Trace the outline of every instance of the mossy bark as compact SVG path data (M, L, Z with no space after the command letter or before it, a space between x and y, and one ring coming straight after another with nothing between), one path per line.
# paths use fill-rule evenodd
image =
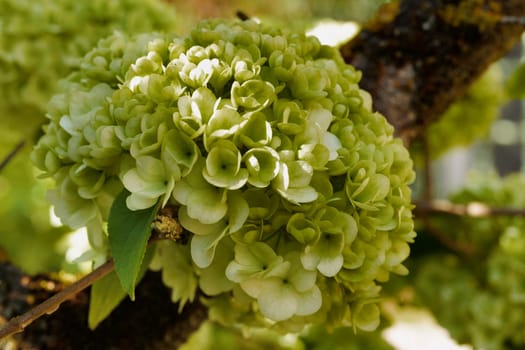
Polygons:
M464 94L468 87L491 64L509 52L519 39L525 28L523 21L525 17L525 0L403 0L383 7L376 18L368 24L360 34L341 48L342 54L347 62L354 65L363 72L362 87L371 92L374 100L374 107L386 116L396 129L397 134L409 142L420 134L425 125L439 117L455 99Z

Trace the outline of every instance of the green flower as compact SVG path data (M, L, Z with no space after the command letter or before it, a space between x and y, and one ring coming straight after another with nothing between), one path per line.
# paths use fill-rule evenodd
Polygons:
M253 62L250 54L247 51L243 56L243 51L239 50L236 57L232 60L232 65L233 76L236 81L243 82L254 78L260 75L261 65Z
M157 153L161 147L162 141L164 136L168 130L169 112L160 108L151 114L144 114L140 120L140 132L131 141L129 152L135 158L145 155L153 155Z
M248 181L248 171L241 167L241 153L232 142L225 140L221 140L214 144L206 159L206 165L202 173L204 177L211 185L232 190L241 188Z
M62 168L56 175L59 186L55 189L50 190L47 195L47 198L55 208L55 212L58 217L62 218L64 224L72 228L78 228L82 227L97 216L97 209L93 200L87 200L79 195L78 191L78 187L70 177L69 179L69 168Z
M204 166L204 160L200 159L194 166L191 172L180 181L176 182L173 189L173 198L181 205L185 206L188 216L205 224L213 224L224 218L228 210L227 197L227 191L210 185L204 178L202 174Z
M290 135L296 135L304 130L304 125L306 121L306 111L304 111L296 101L284 99L278 99L273 105L273 113L276 120L276 125L279 131L285 134Z
M211 59L204 59L196 64L191 62L182 54L177 65L181 65L181 69L179 73L181 80L187 85L191 87L196 89L203 86L206 86L213 74L214 68L218 63L217 59L209 60Z
M216 248L219 242L226 234L228 230L228 227L224 219L214 223L204 223L190 216L186 207L180 207L178 213L178 217L181 224L186 230L194 234L191 244L191 253L192 259L198 267L205 268L210 265L214 258Z
M400 275L404 275L408 274L408 271L401 263L408 258L410 251L409 246L406 241L400 240L394 240L390 248L386 253L384 266L385 265L388 271L390 270Z
M268 106L276 99L275 88L271 83L260 80L248 80L241 84L235 80L231 89L231 97L233 105L236 109L240 107L250 111L258 111Z
M243 198L247 201L249 209L249 219L256 220L267 219L273 215L277 209L279 205L278 201L275 200L275 198L271 197L271 192L263 189L254 188L250 188L243 192Z
M376 329L379 325L380 319L380 311L378 306L373 302L361 302L355 306L353 315L352 322L356 327L366 331L372 331Z
M243 115L243 120L241 128L238 134L239 141L247 147L250 148L258 147L268 145L272 138L272 129L270 124L267 120L267 116L261 112L254 112Z
M118 127L111 125L101 125L95 130L89 154L93 159L86 159L85 163L91 167L97 169L110 168L116 164L122 152L121 144L117 134Z
M228 106L224 106L215 110L206 127L205 140L205 145L208 150L214 142L220 139L226 139L230 138L237 133L241 126L242 119L240 114L234 109Z
M228 265L234 258L233 247L232 241L228 239L223 239L218 245L215 252L215 256L212 264L205 268L198 271L199 275L199 287L206 295L213 296L229 291L233 288L234 283L227 278L225 272Z
M294 97L298 99L313 99L327 96L328 94L326 90L330 85L330 81L328 76L324 70L309 64L298 64L295 68L293 77L290 82L290 90Z
M351 203L357 207L370 210L374 210L374 203L384 199L387 196L391 189L389 178L385 175L379 173L375 173L376 163L369 161L359 161L348 173L347 178L347 182L345 187L346 193Z
M321 232L319 227L316 223L309 219L302 213L296 213L290 218L286 227L287 232L291 234L299 243L307 245L316 243L320 236Z
M391 245L386 234L377 231L374 241L366 242L363 240L357 239L352 242L351 246L345 246L343 253L344 260L343 265L344 268L340 271L338 275L341 279L349 282L353 282L361 280L372 280L377 277L382 266L385 262L385 254ZM373 257L373 259L369 259L369 257Z
M317 268L325 277L333 277L339 272L343 265L344 258L343 260L342 252L344 245L344 239L342 234L335 234L323 232L316 243L306 248L301 260L306 269L313 269Z
M215 251L222 238L228 234L236 232L242 228L249 214L249 209L247 204L241 195L235 192L229 192L226 201L221 203L221 208L226 206L229 210L218 219L209 220L208 211L203 211L192 217L192 213L189 211L192 206L185 207L183 206L179 208L178 217L181 224L185 229L194 234L191 243L191 255L196 265L201 268L206 268L211 264L215 256Z
M122 174L121 179L124 186L127 190L131 192L130 196L126 199L127 206L132 210L138 210L148 208L154 205L161 196L162 198L163 207L170 198L176 180L173 175L168 173L162 161L151 156L142 156L136 159L136 167L128 170Z
M318 240L306 246L305 250L301 256L301 262L306 269L318 269L325 277L333 277L340 271L343 266L344 261L343 252L345 245L350 245L357 235L357 224L353 217L332 207L326 207L319 210L315 216L315 221L319 227L321 232Z
M71 135L74 135L79 133L88 125L92 122L96 115L104 106L104 101L111 95L112 91L111 87L106 84L102 83L96 85L88 91L79 91L70 97L70 107L67 115L62 116L59 123L61 127ZM97 105L98 107L93 108L93 105Z
M183 176L187 176L191 171L198 160L201 157L198 145L190 138L177 130L171 130L165 134L163 141L161 154L161 158L166 169L168 169L171 176L178 180Z
M71 179L78 187L78 194L83 198L87 199L91 199L95 198L99 196L102 190L106 180L106 175L102 172L90 168L84 165L76 164L70 168L70 172L69 174Z
M306 203L311 202L317 199L318 194L313 187L309 185L314 171L312 166L307 161L295 161L286 163L282 162L280 164L280 170L273 184L279 194L292 203Z
M62 168L62 163L55 150L57 146L54 143L55 138L45 135L41 140L40 144L34 148L31 154L31 160L38 168L42 169L46 169L46 173L42 174L41 177L49 176L53 176ZM49 139L49 144L47 140L46 141L43 139Z
M261 188L268 187L273 179L278 175L280 168L279 156L276 151L269 147L262 147L258 148L252 148L244 154L243 159L245 165L248 172L248 183L256 187Z
M290 267L283 276L271 276L264 278L253 278L241 282L241 286L247 294L256 299L262 315L273 321L281 321L286 320L295 315L302 316L310 315L318 311L322 303L322 295L320 290L315 283L316 277L316 273L312 271L304 270L299 262L299 256L297 252L291 252L286 257L286 262L290 263Z
M284 261L282 257L277 255L271 247L264 243L260 242L253 242L255 243L245 245L243 244L236 244L234 249L235 253L235 258L228 266L226 270L226 276L233 282L241 283L248 280L256 278L268 278L272 277L285 276L291 265Z
M274 50L270 51L269 60L269 65L271 68L273 73L279 80L289 82L294 76L295 70L297 63L297 54L295 50L291 47L285 48L283 46L284 51L280 50ZM278 44L274 46L281 46L279 40L274 38L273 42Z
M170 241L162 241L155 243L156 247L154 257L150 264L150 268L155 271L162 270L162 280L164 284L172 288L171 298L173 302L179 302L179 313L187 302L193 302L198 284L198 279L191 266L191 259L188 251L186 247L181 245L176 244Z
M186 133L191 139L200 136L204 131L206 127L206 124L214 111L216 100L217 100L212 91L204 87L200 87L195 90L191 96L187 95L182 96L177 100L178 111L173 113L173 122L178 126L180 130Z

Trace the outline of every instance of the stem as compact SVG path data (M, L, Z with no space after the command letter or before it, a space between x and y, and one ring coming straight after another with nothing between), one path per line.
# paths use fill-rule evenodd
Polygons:
M25 145L25 141L22 141L18 143L8 155L4 158L0 164L0 171L4 170L3 169L14 157L23 147Z
M4 327L0 329L0 339L22 331L34 321L45 314L51 314L57 310L62 303L70 299L75 295L91 285L98 280L110 273L114 268L113 260L109 260L90 273L71 285L51 297L22 315L12 318Z

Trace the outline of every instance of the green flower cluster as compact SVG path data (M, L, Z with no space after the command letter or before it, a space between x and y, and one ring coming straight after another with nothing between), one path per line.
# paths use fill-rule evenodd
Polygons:
M65 80L63 93L54 96L49 109L50 122L33 153L33 161L58 183L50 195L59 216L72 226L88 225L93 247L104 250L104 226L112 200L123 187L130 193L126 203L131 210L150 208L157 203L178 207L178 220L191 235L190 245L159 241L151 268L162 269L164 282L173 288L173 301L192 301L198 286L207 295L211 318L227 323L239 322L295 330L313 322L373 329L379 324L379 282L387 281L390 273L407 274L402 262L409 254L409 244L414 238L409 184L414 178L411 158L383 116L372 112L370 96L358 87L360 74L344 63L336 49L320 45L317 39L262 26L254 21L239 22L217 20L201 22L186 38L170 38L160 35L144 35L129 39L117 34L103 41L85 57L80 70Z
M468 257L442 254L426 257L424 261L415 262L415 280L416 294L422 304L430 308L440 323L447 328L453 337L459 342L472 344L476 349L519 349L525 347L525 337L523 333L525 322L525 218L515 216L499 216L484 218L462 218L452 223L448 220L447 227L456 227L453 239L463 246L467 245L473 249L473 254ZM452 197L454 202L463 204L482 203L495 208L502 207L525 208L525 194L518 189L525 188L525 177L521 174L514 174L501 179L494 175L473 177L469 182L467 187Z
M0 0L0 66L0 97L0 114L10 116L22 116L29 119L33 113L42 121L47 102L57 90L57 81L79 66L79 59L94 46L100 38L107 36L116 30L132 33L157 30L173 30L176 22L173 9L156 0L129 0L111 1L101 0L83 1L61 0L34 0L30 1Z

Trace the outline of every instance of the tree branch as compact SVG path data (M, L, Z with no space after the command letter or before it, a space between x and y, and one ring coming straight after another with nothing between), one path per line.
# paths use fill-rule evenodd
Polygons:
M195 301L185 306L181 314L178 303L173 303L171 299L171 290L163 284L160 272L148 271L137 287L135 302L127 298L94 330L90 330L87 325L89 302L89 293L87 289L71 296L71 300L65 303L51 316L44 316L37 319L22 332L0 341L0 348L5 345L18 349L42 349L53 350L76 349L112 349L145 350L175 349L184 343L188 338L207 318L207 308L201 303L199 294ZM10 264L0 264L0 322L6 317L22 313L33 305L45 300L62 288L59 282L45 276L26 276Z
M22 141L18 143L13 149L0 163L0 171L2 171L7 165L25 145L25 141Z
M445 200L435 200L430 202L425 201L417 203L414 212L415 216L434 214L441 214L479 218L499 216L525 216L525 208L500 207L498 208L491 207L483 203L477 202L472 202L465 205L459 204L455 204Z
M13 334L21 332L34 321L45 314L51 314L59 308L62 303L70 299L83 290L91 285L98 280L110 273L114 268L113 260L110 260L79 280L28 311L22 315L12 318L5 326L0 329L0 339L4 338Z
M422 220L426 232L433 237L443 245L452 251L468 256L472 256L476 252L476 248L467 242L461 242L456 240L440 231L437 227L433 225L431 218L437 215L449 215L461 217L480 218L486 218L500 216L512 216L525 217L525 208L501 207L492 207L480 202L471 202L467 204L458 204L452 203L446 200L423 200L416 203L416 207L413 211L414 215Z
M456 98L464 94L471 83L491 64L506 54L519 40L525 28L525 0L401 0L383 8L375 20L366 26L357 37L343 46L341 51L344 58L364 73L361 86L372 94L375 108L386 116L396 129L396 133L408 143L422 133L425 124L438 118Z
M140 336L143 340L148 342L148 349L155 349L176 348L185 343L188 338L207 318L207 308L198 300L186 306L181 314L178 309L178 305L171 301L169 289L164 286L159 275L150 273L148 278L137 286L137 292L143 300L131 303L126 300L105 320L97 328L94 332L87 329L87 303L78 303L73 307L74 317L83 320L74 336L68 337L63 334L65 326L70 328L71 310L60 310L54 317L58 322L58 333L66 348L78 348L77 344L92 344L92 348L101 348L114 347L115 343L128 349L145 349L144 344L138 343L136 338ZM41 316L55 312L65 301L73 299L91 285L115 269L112 259L81 279L52 296L53 291L46 291L44 301L23 314L13 318L0 330L0 339L23 331L36 320L44 324L47 320ZM161 240L168 240L182 244L187 244L188 234L179 224L176 215L176 208L168 206L160 210L152 224L152 232L150 243ZM133 332L134 336L130 338L129 333L129 327L122 327L126 330L117 332L114 323L123 323L123 320L151 318L146 326L140 324L145 322L137 322L139 330ZM148 339L154 332L159 333L159 339ZM33 345L50 349L49 345L37 343ZM127 343L128 339L134 339L134 346ZM33 338L24 332L24 340ZM82 300L88 300L87 293L83 294ZM0 287L0 300L3 300L2 291ZM36 337L36 342L41 342L41 337ZM82 317L77 316L78 312L82 312ZM149 335L144 337L143 331ZM63 349L60 345L55 349ZM0 311L4 312L0 304ZM46 324L46 328L53 327ZM13 297L7 294L8 299ZM35 297L30 294L30 298Z

